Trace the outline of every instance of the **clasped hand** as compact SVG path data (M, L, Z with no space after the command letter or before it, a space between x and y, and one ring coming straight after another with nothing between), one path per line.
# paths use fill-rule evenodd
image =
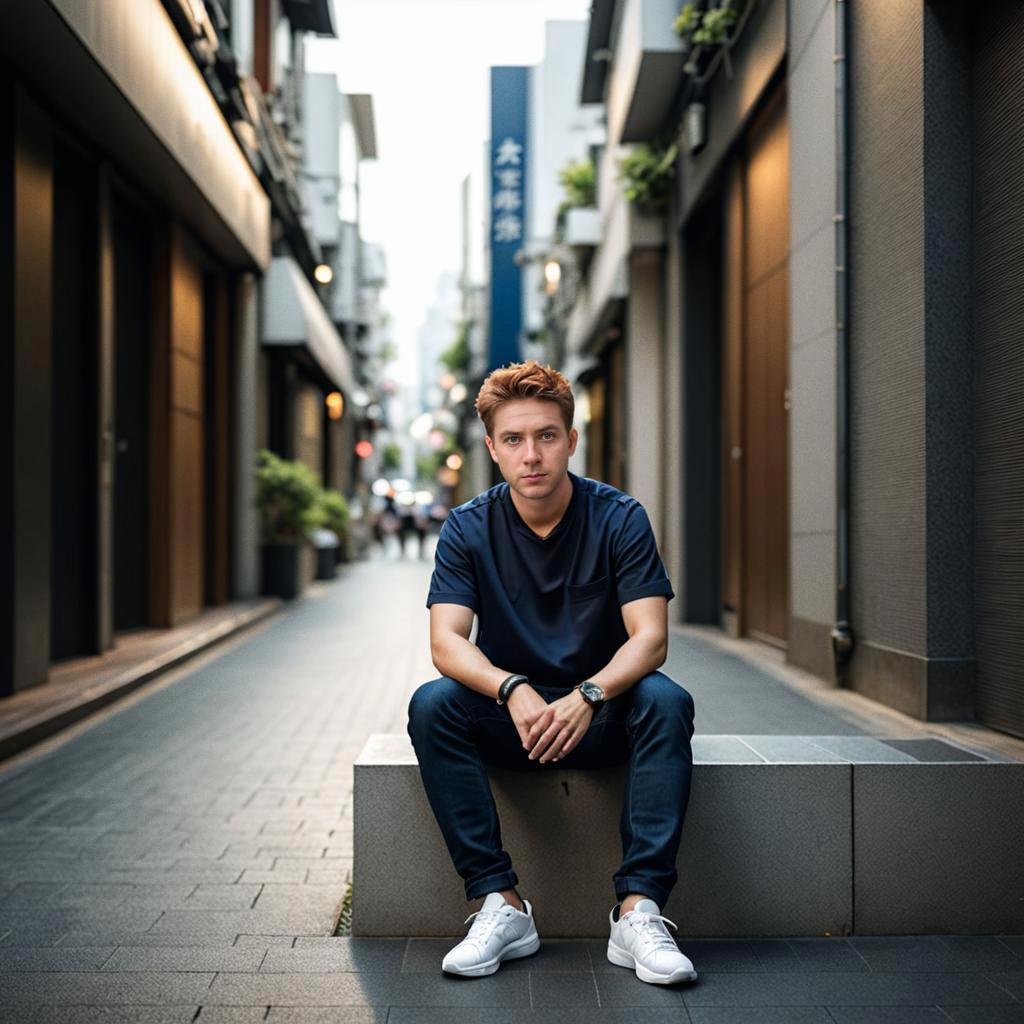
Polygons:
M514 689L508 700L509 712L531 760L537 759L542 763L560 760L574 748L590 726L594 711L593 707L585 701L577 689L549 704L528 684L524 683Z

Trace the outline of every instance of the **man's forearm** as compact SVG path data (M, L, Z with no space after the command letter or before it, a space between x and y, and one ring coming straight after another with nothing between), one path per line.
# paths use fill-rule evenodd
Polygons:
M638 632L623 644L604 668L587 678L604 689L606 700L625 692L643 677L659 669L664 663L667 653L667 639L657 633Z
M443 674L493 699L497 697L499 686L514 669L504 669L494 666L475 644L455 633L432 645L432 657L435 667Z

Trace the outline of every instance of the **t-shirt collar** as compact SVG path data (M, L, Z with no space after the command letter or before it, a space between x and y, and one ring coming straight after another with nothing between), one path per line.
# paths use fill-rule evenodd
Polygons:
M554 528L544 537L539 536L526 524L520 515L511 497L511 488L506 484L504 494L504 500L509 512L512 523L520 533L539 543L548 543L566 530L575 518L579 501L580 485L579 478L571 472L567 472L572 486L572 496L561 518Z

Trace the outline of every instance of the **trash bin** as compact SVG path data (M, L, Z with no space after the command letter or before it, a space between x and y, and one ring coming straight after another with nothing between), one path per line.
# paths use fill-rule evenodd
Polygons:
M339 544L337 536L333 531L325 528L318 528L311 534L311 540L316 550L316 580L335 579L337 566L337 549Z

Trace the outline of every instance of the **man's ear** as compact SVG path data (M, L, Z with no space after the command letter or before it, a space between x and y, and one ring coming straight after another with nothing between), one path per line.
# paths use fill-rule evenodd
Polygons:
M498 463L498 459L495 452L493 442L489 435L485 435L485 442L493 462Z
M568 437L569 442L568 447L568 452L570 456L574 454L578 443L578 432L575 428L571 428Z

